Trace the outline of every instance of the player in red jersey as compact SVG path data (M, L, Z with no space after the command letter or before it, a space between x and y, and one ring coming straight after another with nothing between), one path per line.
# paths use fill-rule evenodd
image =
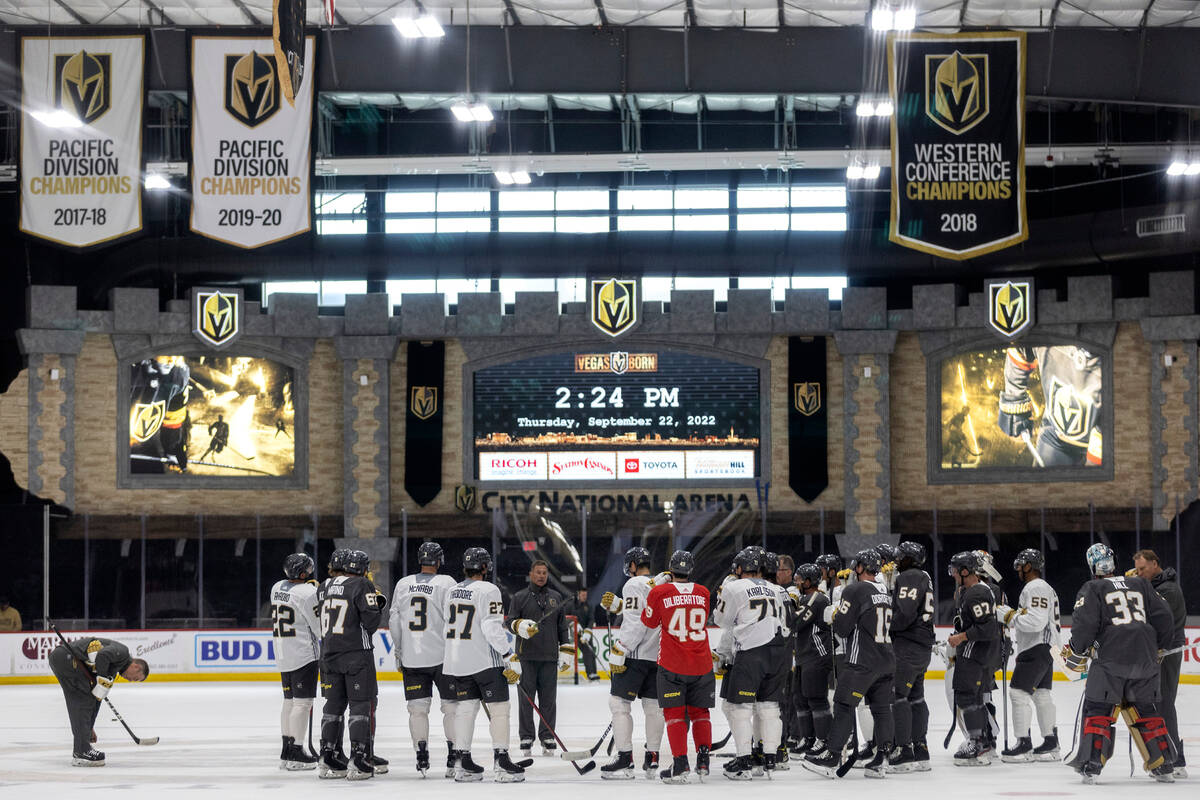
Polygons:
M661 771L660 776L666 783L687 783L690 771L687 753L687 734L690 721L697 753L696 772L702 778L708 775L712 732L709 709L715 706L715 683L710 646L706 627L710 608L709 592L705 587L688 581L694 565L694 558L690 552L680 550L671 555L667 572L658 577L646 600L642 616L645 632L661 627L657 685L660 705L663 711L674 762L671 768ZM612 649L613 664L623 663L624 655L637 642L617 642Z

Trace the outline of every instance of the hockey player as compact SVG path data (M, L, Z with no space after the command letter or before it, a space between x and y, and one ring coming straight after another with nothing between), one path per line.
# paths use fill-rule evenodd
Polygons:
M96 742L94 724L102 700L106 698L118 675L131 682L142 682L150 674L147 662L140 658L131 658L128 647L118 641L102 638L82 638L57 646L48 656L49 665L63 692L73 737L72 767L105 767L105 755L91 745Z
M724 775L731 780L749 780L754 767L751 749L756 742L753 716L756 711L762 718L764 767L768 776L774 771L776 754L782 731L779 703L784 691L784 676L777 670L778 606L777 587L762 577L764 558L758 551L747 548L738 553L734 560L736 579L724 586L713 616L714 622L725 630L724 637L732 639L733 663L722 685L728 687L723 707L735 742L736 757L724 765Z
M893 591L893 610L891 633L896 659L895 690L893 709L895 720L895 748L888 760L889 770L895 772L930 771L929 754L926 740L929 717L924 691L925 673L930 663L935 636L933 625L934 601L931 578L921 567L926 558L925 548L917 542L904 541L897 548L897 569Z
M848 649L845 669L839 671L835 692L833 722L825 749L820 752L810 752L802 763L809 770L833 778L842 762L842 752L850 740L855 707L860 699L866 699L874 719L875 755L865 768L867 777L882 778L886 771L886 756L891 750L894 734L894 722L891 710L895 662L889 631L892 614L892 598L875 580L882 567L880 555L874 550L863 550L855 555L852 566L856 580L847 585L833 611L832 626L833 632L847 641Z
M654 779L659 765L659 753L665 722L658 702L657 681L660 631L646 629L641 618L650 589L650 552L643 547L635 546L626 551L623 562L625 573L629 577L622 589L621 597L609 592L603 594L601 605L610 614L622 614L617 641L638 643L625 652L622 664L611 665L611 684L609 706L613 721L613 739L617 753L613 761L600 768L602 779L632 779L634 767L632 702L639 697L645 719L646 749L642 769L648 779Z
M1043 395L1041 425L1036 434L1032 467L1098 465L1102 463L1102 443L1100 427L1100 415L1102 400L1102 366L1100 357L1083 348L1072 346L1046 347L1012 347L1008 349L1004 374L1004 387L999 396L998 425L1007 436L1025 439L1028 447L1033 445L1030 437L1034 434L1033 403L1028 392L1033 372L1038 371Z
M457 766L454 777L457 782L481 782L485 769L473 761L471 752L475 722L481 703L486 705L494 756L494 776L497 783L524 781L524 770L532 761L512 762L509 756L510 726L509 686L520 679L521 666L504 625L504 607L499 587L489 581L493 562L489 551L479 547L467 548L463 558L464 580L449 591L445 600L446 641L443 671L449 678L457 699L454 741ZM522 630L536 630L536 622L523 619Z
M1001 752L1003 762L1059 761L1059 750L1052 693L1054 665L1052 652L1059 650L1061 629L1059 600L1056 593L1042 577L1044 557L1037 549L1023 549L1016 558L1012 566L1024 584L1016 608L998 604L996 613L1003 626L1012 631L1015 639L1016 661L1010 684L1013 725L1017 740L1013 747ZM1030 730L1035 707L1043 741L1036 749L1032 744Z
M1119 710L1144 761L1144 769L1160 782L1172 783L1175 748L1156 705L1160 697L1158 651L1169 647L1174 632L1171 611L1149 582L1139 577L1115 576L1116 560L1110 547L1098 542L1087 549L1086 560L1094 578L1082 587L1073 610L1070 642L1061 652L1068 668L1088 672L1083 701L1079 749L1069 763L1083 778L1084 783L1092 784L1113 752L1113 724ZM1089 668L1088 659L1094 646L1095 653Z
M363 780L373 777L376 771L373 762L373 718L378 689L373 653L372 636L382 622L386 599L365 576L369 562L368 554L360 550L351 550L345 554L340 564L343 575L327 580L323 587L321 607L322 644L321 677L325 700L322 719L321 749L318 777ZM348 765L339 759L335 748L347 706L350 712L348 725L351 753Z
M778 713L780 717L780 738L775 751L775 770L788 772L790 765L786 741L788 717L792 714L787 689L792 675L794 643L793 636L795 611L788 588L793 588L790 582L793 571L790 566L786 571L780 568L785 558L789 564L794 563L790 556L782 556L769 551L764 554L764 579L771 584L776 594L777 606L777 634L772 642L773 652L772 678L781 687ZM764 707L769 714L770 708L756 703L755 720L755 733L757 752L766 752L764 722ZM756 767L765 766L765 762L760 764L761 754L756 757ZM788 583L781 583L778 578L786 573Z
M1000 645L1000 627L996 619L993 592L980 578L981 560L975 551L964 551L954 555L947 570L959 587L954 625L955 631L946 642L955 649L953 689L956 712L960 715L968 739L954 754L954 764L961 766L984 766L991 763L985 738L988 721L983 697L992 664L998 659L996 653Z
M282 747L280 768L293 771L315 769L318 757L306 752L301 743L305 737L306 725L311 725L312 709L319 680L320 638L321 627L318 618L317 585L313 577L315 570L313 559L305 553L293 553L285 559L283 567L284 578L272 587L270 596L273 640L276 662L280 670L284 697L281 714Z
M696 772L701 778L708 775L712 732L710 710L715 704L715 679L706 625L709 613L709 593L705 587L688 581L695 564L691 552L680 550L672 554L663 583L656 583L648 595L641 617L646 631L634 633L634 641L619 640L612 649L612 657L617 666L623 662L625 655L640 644L639 639L655 629L661 629L657 679L659 702L663 710L674 764L659 775L666 783L687 783L690 771L687 750L687 734L690 721L696 750Z
M801 564L796 571L798 586L795 602L796 669L791 691L796 705L795 733L801 738L789 748L792 758L797 758L808 752L818 752L824 749L831 719L828 695L829 678L832 667L832 648L830 627L824 620L824 613L829 604L829 596L817 590L820 580L820 569L814 564Z
M389 626L397 667L403 674L405 696L409 715L409 728L416 751L416 768L424 776L430 768L429 741L429 719L434 686L438 692L448 750L447 777L453 777L454 759L455 696L442 667L446 641L445 601L447 593L457 584L452 577L437 572L444 561L443 547L435 542L423 542L418 549L419 572L400 579L396 584L389 616Z

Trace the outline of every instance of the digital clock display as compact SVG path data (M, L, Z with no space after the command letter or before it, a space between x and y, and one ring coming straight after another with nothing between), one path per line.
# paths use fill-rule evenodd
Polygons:
M484 368L474 372L473 418L476 476L478 480L712 480L756 477L761 434L760 375L757 367L685 351L647 349L636 352L560 352Z

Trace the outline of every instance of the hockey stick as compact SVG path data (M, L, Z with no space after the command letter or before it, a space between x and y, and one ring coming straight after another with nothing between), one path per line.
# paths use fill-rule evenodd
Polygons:
M1004 751L1009 749L1009 730L1008 710L1007 687L1007 662L1008 654L1005 647L1008 643L1007 636L1003 636L1001 643L1001 655L1002 653L1001 674L1002 711L1003 723L1003 741Z
M563 760L574 761L585 760L595 755L602 745L613 727L611 721L593 748L584 750L570 751L561 751L560 756Z
M518 683L517 686L518 691L525 699L544 724L547 726L562 751L566 752L567 748L557 733L547 720L529 694ZM580 759L570 761L580 775L583 775L595 768L596 765L594 761L589 761L581 768L576 761Z
M137 736L127 724L109 698L105 695L105 699L115 717L125 729L137 745L150 746L157 744L160 740L158 736L142 738ZM93 678L97 677L95 671L88 665L87 661L78 654L65 639L59 630L54 624L50 623L50 627L56 634L62 643L76 660Z

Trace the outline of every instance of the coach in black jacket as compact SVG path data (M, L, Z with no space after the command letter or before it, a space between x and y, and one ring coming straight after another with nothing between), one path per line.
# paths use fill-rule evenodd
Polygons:
M543 718L538 725L537 736L546 752L556 749L550 728L556 724L556 699L559 652L573 652L565 614L565 597L547 585L549 574L546 561L533 561L529 575L530 586L516 593L510 601L507 622L510 629L518 635L516 650L522 666L520 687L528 697L535 698ZM532 706L523 696L519 705L519 737L522 754L529 757L535 733ZM536 623L536 632L526 637L529 627L520 624L527 620Z
M1138 551L1134 557L1135 570L1138 576L1149 580L1157 592L1166 602L1172 613L1174 628L1170 649L1185 645L1187 640L1185 630L1187 614L1185 600L1178 582L1176 570L1172 568L1163 569L1156 553L1149 549ZM1161 699L1160 708L1170 736L1174 740L1178 754L1175 764L1178 777L1186 777L1183 743L1179 733L1177 713L1175 707L1183 656L1182 651L1163 658L1160 664L1160 683Z

